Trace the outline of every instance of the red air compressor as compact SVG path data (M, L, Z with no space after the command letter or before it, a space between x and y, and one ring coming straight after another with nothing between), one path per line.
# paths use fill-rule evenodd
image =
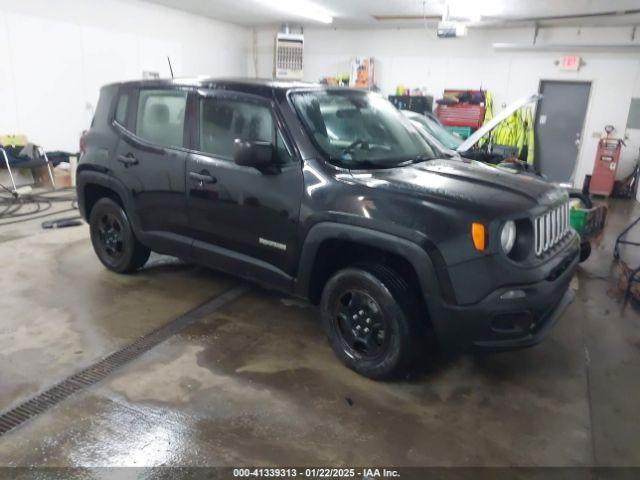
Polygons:
M589 193L597 195L609 196L613 190L616 174L622 146L625 143L620 139L610 138L609 135L613 130L612 128L606 128L607 134L605 138L600 139L592 175L589 185Z

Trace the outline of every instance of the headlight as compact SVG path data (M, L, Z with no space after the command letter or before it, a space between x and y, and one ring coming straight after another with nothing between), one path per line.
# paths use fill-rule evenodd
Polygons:
M500 238L501 238L501 245L505 253L508 254L510 253L514 246L516 238L516 224L512 221L507 221L503 226Z

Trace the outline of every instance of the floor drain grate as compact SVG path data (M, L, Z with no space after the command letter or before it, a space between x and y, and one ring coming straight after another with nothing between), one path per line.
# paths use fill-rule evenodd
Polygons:
M169 323L154 330L127 346L103 358L94 364L71 376L50 388L0 415L0 437L6 433L47 410L66 398L104 379L111 373L177 333L190 324L210 314L249 291L250 286L241 284L208 301L200 306L182 315Z

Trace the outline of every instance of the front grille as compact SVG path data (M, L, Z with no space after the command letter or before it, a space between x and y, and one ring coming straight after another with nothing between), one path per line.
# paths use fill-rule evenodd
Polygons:
M550 210L534 219L535 243L535 250L536 256L542 256L564 239L570 230L569 217L569 202L566 202L561 205Z

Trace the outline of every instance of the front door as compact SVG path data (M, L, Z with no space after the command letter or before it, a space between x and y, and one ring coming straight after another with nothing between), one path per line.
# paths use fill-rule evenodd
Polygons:
M294 276L298 251L297 238L299 213L303 184L301 165L284 129L270 102L262 97L228 92L212 92L196 98L197 124L192 128L195 132L192 149L197 152L189 155L187 161L187 180L189 220L196 258L210 264L224 262L223 267L243 276L251 276L256 270L269 271L276 276ZM272 143L274 150L274 161L278 166L277 171L263 172L251 167L237 165L233 158L235 139Z
M173 238L177 235L186 237L188 225L186 206L185 175L186 153L184 146L187 91L166 89L160 90L145 89L138 91L128 92L129 114L125 125L117 121L113 124L120 132L120 139L115 156L111 163L115 178L124 184L133 200L134 214L138 225L142 232L160 237Z
M582 139L584 122L588 105L590 86L590 82L548 81L542 81L540 85L540 92L542 96L537 108L535 129L536 133L536 157L535 161L537 168L553 182L568 182L571 178L574 171Z

